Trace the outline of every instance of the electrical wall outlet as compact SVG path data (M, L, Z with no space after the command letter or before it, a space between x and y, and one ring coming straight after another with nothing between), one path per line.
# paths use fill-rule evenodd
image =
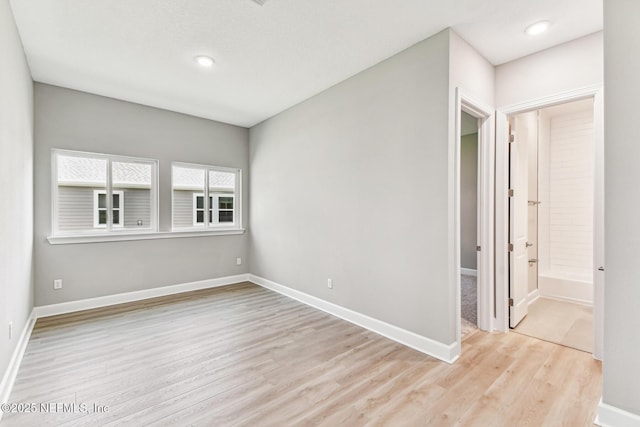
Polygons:
M237 259L236 257L236 263L237 265L241 265L242 264L242 260L239 256Z
M62 289L62 279L55 279L54 282L54 290L57 290Z
M327 287L330 289L334 288L333 287L333 281L330 277L327 281Z

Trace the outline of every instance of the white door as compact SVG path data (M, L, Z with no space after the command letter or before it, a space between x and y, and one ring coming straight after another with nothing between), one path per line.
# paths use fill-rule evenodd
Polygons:
M531 112L515 116L510 122L513 142L509 143L509 156L510 162L509 187L513 192L509 199L509 241L511 245L509 257L509 326L514 329L522 319L526 316L528 307L528 253L526 244L528 232L528 149L527 142L531 129Z

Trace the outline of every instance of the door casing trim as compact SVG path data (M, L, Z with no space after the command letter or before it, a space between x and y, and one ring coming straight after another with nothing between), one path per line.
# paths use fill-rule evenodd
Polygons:
M478 135L478 245L482 248L478 253L477 279L478 287L478 325L479 329L488 331L492 330L494 283L494 220L494 172L495 146L495 109L476 99L458 86L455 92L455 140L454 173L454 217L453 228L454 238L453 253L449 255L452 260L450 272L450 283L455 283L456 320L457 342L461 346L461 295L460 288L461 276L460 253L461 244L460 237L460 164L461 142L461 116L462 110L480 120Z
M596 183L594 191L595 208L594 225L594 270L604 263L604 235L597 230L603 228L604 218L604 85L591 85L520 103L498 108L496 112L496 121L495 218L495 242L496 247L495 260L495 315L491 329L505 332L509 330L508 325L508 252L507 248L509 235L508 230L508 149L505 141L508 141L508 127L505 123L508 116L588 98L594 98L595 169ZM604 274L595 270L594 275L594 358L602 360L604 341L604 296L602 280L596 274Z

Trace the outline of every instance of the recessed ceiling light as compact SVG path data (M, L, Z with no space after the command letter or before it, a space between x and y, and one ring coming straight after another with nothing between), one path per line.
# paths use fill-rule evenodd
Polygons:
M525 30L525 32L529 35L538 35L544 32L550 27L551 23L548 21L541 21L528 26Z
M199 55L194 58L195 60L200 66L205 67L211 67L214 65L215 61L211 57L203 55Z

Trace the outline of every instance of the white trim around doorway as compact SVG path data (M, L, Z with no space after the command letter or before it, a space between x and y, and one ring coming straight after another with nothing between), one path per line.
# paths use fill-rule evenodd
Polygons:
M594 222L594 292L594 358L601 360L603 352L604 306L603 289L604 273L596 270L604 263L604 237L602 232L604 217L604 120L603 85L594 85L496 109L496 122L495 215L495 243L496 247L495 258L495 298L493 308L495 312L494 330L508 332L508 205L507 201L508 183L508 152L506 144L508 136L507 116L512 115L588 98L594 98L595 156L596 160L595 167L596 182L594 198L596 207Z
M451 283L455 283L456 318L457 342L461 346L460 321L461 298L460 287L461 276L460 253L460 188L461 112L464 111L479 120L478 143L478 244L480 248L477 269L478 299L478 327L482 330L492 330L494 283L494 238L494 183L495 121L493 108L477 100L458 87L455 93L455 145L454 178L454 215L453 230L454 242L451 256L453 260L450 272Z

